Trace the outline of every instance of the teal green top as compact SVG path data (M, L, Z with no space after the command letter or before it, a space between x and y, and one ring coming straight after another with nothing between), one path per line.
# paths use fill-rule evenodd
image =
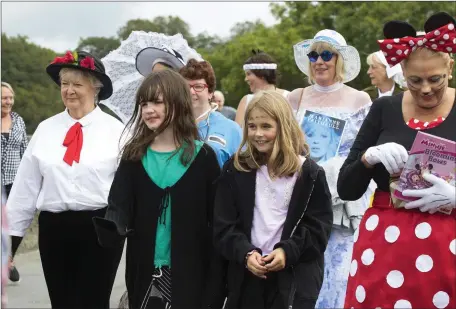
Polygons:
M185 173L190 165L186 166L182 165L180 158L183 148L179 149L177 154L173 155L174 151L170 152L158 152L153 150L149 147L146 154L142 159L142 163L144 168L151 179L156 185L162 189L174 186ZM163 201L167 206L163 212L162 216L158 220L156 235L156 240L154 262L155 267L159 268L163 266L167 266L171 267L171 198L169 195L169 199ZM201 149L203 142L199 141L195 141L196 149L193 160Z

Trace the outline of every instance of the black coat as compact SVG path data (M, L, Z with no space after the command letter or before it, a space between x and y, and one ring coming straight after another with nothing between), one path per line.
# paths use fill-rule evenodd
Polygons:
M289 308L290 304L297 308L314 308L322 284L324 264L324 254L331 231L333 220L331 197L327 183L324 170L309 158L303 164L302 173L296 182L292 195L280 242L274 246L284 248L286 256L286 268L278 273L278 283L281 296L284 301L283 308ZM245 270L245 258L247 253L254 249L262 251L251 244L251 231L255 201L256 171L246 172L241 172L235 169L231 159L225 165L218 183L214 219L215 246L229 262L227 277L228 285L228 298L225 309L238 308L241 294L247 288L243 285Z
M224 283L223 260L214 253L212 242L212 223L215 192L215 181L221 172L214 152L208 145L204 144L189 168L176 184L170 188L171 200L171 260L172 282L172 307L185 309L198 308L221 308L224 300ZM152 279L157 222L159 215L159 205L165 192L151 180L140 161L126 161L122 160L116 173L108 199L108 207L105 218L98 218L94 220L101 246L119 246L127 236L126 271L125 275L130 309L140 309Z

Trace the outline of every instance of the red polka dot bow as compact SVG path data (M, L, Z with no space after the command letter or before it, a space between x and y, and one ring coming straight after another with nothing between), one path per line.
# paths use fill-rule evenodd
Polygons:
M425 47L437 51L449 53L456 52L456 32L454 24L450 23L450 24L443 26L438 29L426 33L424 37L412 37L408 36L401 38L378 40L380 47L388 63L393 66L399 63L408 56L411 52L415 51L417 47Z

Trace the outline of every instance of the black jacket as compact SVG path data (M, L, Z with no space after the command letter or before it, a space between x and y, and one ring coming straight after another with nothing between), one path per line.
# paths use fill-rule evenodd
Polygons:
M181 309L222 308L225 289L223 259L214 252L212 244L212 223L215 192L215 181L221 172L214 152L209 145L204 144L189 168L176 184L169 189L171 197L171 260L172 282L172 307ZM140 161L135 162L122 160L116 173L108 199L108 207L105 218L95 218L95 224L100 244L107 247L116 246L127 238L126 269L125 275L130 309L139 309L145 297L152 278L154 267L154 256L157 222L159 215L159 206L165 191L152 182Z
M327 183L324 170L309 158L303 164L301 176L297 179L290 202L288 212L280 242L274 246L284 248L286 256L286 268L278 273L279 289L283 300L287 301L286 308L292 305L296 308L305 308L305 304L315 304L322 284L324 264L324 254L331 231L333 220L331 197ZM225 165L218 183L215 205L214 224L215 246L229 262L227 277L228 285L228 298L225 309L238 308L245 269L245 258L247 253L254 249L260 250L251 244L251 232L255 199L256 171L246 172L240 172L234 168L233 160L229 160Z

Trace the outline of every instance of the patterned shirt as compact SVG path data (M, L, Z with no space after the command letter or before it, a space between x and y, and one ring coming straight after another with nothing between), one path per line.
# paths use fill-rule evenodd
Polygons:
M12 124L9 133L9 137L1 136L1 181L3 185L12 184L16 175L20 163L28 143L25 124L21 116L14 112L11 112Z
M8 282L8 273L9 251L9 242L7 221L5 208L6 202L6 195L4 186L2 184L1 189L1 271L1 306L2 308L6 306L7 299L6 296L6 285Z

